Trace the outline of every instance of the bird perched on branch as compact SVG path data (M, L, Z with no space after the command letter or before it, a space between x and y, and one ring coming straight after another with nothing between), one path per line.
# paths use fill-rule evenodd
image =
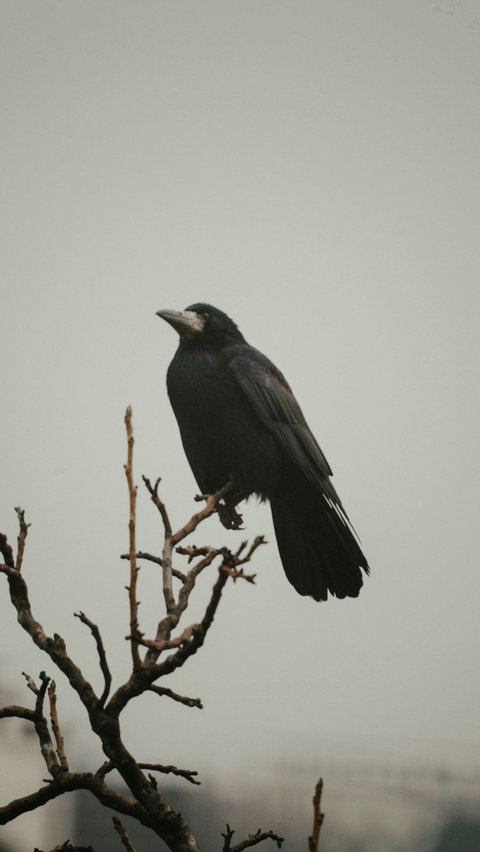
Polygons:
M168 393L178 423L185 453L202 494L213 494L229 484L220 518L226 527L237 528L241 517L235 510L236 504L253 494L270 501L275 532L281 559L287 578L301 595L310 595L316 600L327 600L328 592L339 598L358 596L362 583L362 571L369 572L368 565L340 500L331 482L332 471L308 425L288 384L278 369L260 352L248 344L234 322L223 312L207 304L197 303L183 311L161 310L157 313L179 333L180 342L167 374Z

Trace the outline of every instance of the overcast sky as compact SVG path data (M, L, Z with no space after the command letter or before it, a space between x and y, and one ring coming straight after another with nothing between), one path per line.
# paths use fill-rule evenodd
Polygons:
M128 675L126 563L128 503L123 471L125 458L124 409L132 403L136 436L136 475L162 476L162 493L178 526L192 514L195 488L165 391L165 373L177 343L175 333L154 315L159 308L180 309L201 299L232 315L249 342L266 353L286 375L335 473L334 483L360 536L373 571L358 599L318 604L295 594L280 566L268 507L249 502L244 514L249 538L264 532L270 544L255 556L256 584L230 587L205 647L169 684L205 702L202 714L148 698L125 714L126 743L141 758L147 735L154 735L160 761L206 770L230 754L230 765L261 753L305 755L322 772L322 754L335 743L398 752L407 746L445 762L474 754L480 743L478 663L479 537L479 437L480 2L230 0L219 2L2 0L1 7L2 208L1 453L0 528L16 541L15 505L24 506L31 526L24 566L35 614L48 631L62 634L85 673L99 682L91 638L72 613L81 609L100 625L117 680ZM2 688L19 704L31 701L19 672L53 668L19 631L5 594L0 604ZM141 627L151 635L162 610L161 586L152 566L141 572ZM138 546L158 551L161 536L155 511L140 487ZM61 683L60 711L70 732L70 750L96 762L97 744L75 739L76 706ZM246 534L227 533L214 518L195 537L196 543L235 544ZM196 619L213 580L214 570L200 582Z

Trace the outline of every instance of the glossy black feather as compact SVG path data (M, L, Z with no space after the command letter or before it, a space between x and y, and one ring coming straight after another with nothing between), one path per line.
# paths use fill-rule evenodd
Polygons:
M186 310L203 319L203 332L194 334L180 327L180 344L167 373L168 393L178 422L185 452L202 493L213 493L232 479L234 484L232 502L236 503L254 493L270 501L279 552L287 577L301 595L312 595L317 600L325 600L329 592L338 597L357 596L362 585L362 569L368 573L368 565L330 478L332 471L308 425L286 379L267 358L247 343L233 322L220 310L199 302ZM164 318L177 328L174 321L163 313Z

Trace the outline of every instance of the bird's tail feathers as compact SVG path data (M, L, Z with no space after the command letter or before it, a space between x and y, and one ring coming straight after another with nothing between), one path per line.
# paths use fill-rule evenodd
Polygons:
M368 565L354 532L340 502L336 502L317 487L306 488L303 481L302 487L283 489L271 497L272 516L280 555L287 578L301 595L311 595L316 600L326 600L329 593L339 598L357 597L363 583L362 569L368 574Z

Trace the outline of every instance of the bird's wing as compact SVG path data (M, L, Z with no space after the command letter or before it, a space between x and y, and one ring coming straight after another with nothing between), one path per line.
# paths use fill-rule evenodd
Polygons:
M287 382L279 370L260 352L247 344L232 347L229 360L229 366L251 405L263 423L275 436L295 464L313 484L320 487L335 500L339 499L329 479L333 472L307 424L303 414Z

